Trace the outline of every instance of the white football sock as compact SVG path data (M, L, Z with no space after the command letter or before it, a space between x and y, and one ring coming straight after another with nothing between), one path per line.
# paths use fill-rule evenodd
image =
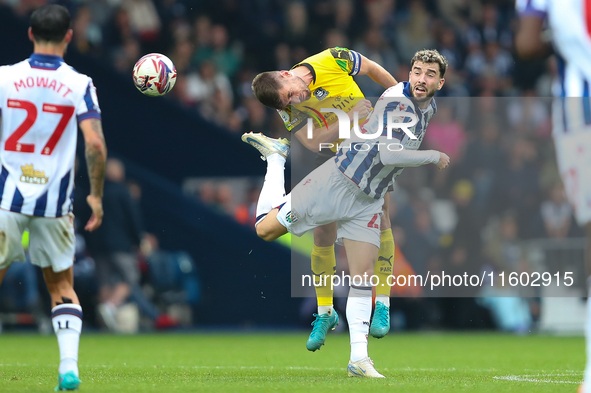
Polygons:
M318 306L318 314L320 315L327 314L330 316L333 314L334 310L333 305L328 305L330 306Z
M351 348L351 355L350 360L354 362L358 361L368 356L368 338L370 319L372 308L372 287L370 283L366 283L360 286L351 286L347 300L346 313L349 327Z
M390 297L386 295L377 295L376 298L376 302L382 302L385 306L390 307Z
M263 186L257 203L256 214L256 221L255 225L269 213L272 209L277 207L280 202L281 198L285 196L284 174L285 158L279 154L275 153L268 156L266 160L267 164L267 170Z
M82 309L80 305L69 303L56 306L52 310L52 322L54 330L57 336L60 355L59 373L62 374L72 370L77 377L79 375L78 368L78 355L79 341L82 325Z

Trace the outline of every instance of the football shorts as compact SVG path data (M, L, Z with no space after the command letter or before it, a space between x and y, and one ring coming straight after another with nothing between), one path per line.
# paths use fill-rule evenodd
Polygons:
M380 246L380 221L382 209L383 199L373 199L362 192L355 183L342 174L333 161L327 161L303 179L283 200L276 218L293 235L300 236L316 227L337 221L337 243L342 243L342 239L347 239L365 242Z
M32 264L43 268L52 267L56 273L67 269L73 265L75 250L75 237L73 221L74 217L71 213L58 218L30 216L6 210L0 208L0 268L7 268L13 261L25 261L25 254L22 242L22 237L25 230L29 229L29 251Z

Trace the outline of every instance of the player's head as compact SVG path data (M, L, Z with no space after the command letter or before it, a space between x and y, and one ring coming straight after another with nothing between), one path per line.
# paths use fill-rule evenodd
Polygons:
M29 38L37 44L51 44L55 45L66 44L70 41L72 33L70 29L70 13L65 7L55 4L48 4L37 8L32 14L30 19Z
M311 92L308 86L304 80L290 71L272 71L270 72L264 72L256 76L252 83L252 88L257 99L266 106L276 109L283 109L291 105L297 104L307 100L311 97Z
M409 75L409 79L411 95L420 101L430 100L434 96L436 91L441 89L445 81L444 76L448 66L447 60L436 50L425 50L417 51L411 60L411 69Z

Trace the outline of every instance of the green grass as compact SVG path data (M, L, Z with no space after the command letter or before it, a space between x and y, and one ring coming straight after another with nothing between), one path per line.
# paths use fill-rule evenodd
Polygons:
M330 334L323 349L312 354L305 349L306 333L296 334L236 334L146 335L132 336L82 335L80 352L81 392L258 392L356 392L530 392L574 392L582 378L585 358L583 338L534 336L522 337L494 334L391 334L382 340L370 339L370 353L378 370L388 377L382 381L346 377L346 367L349 353L348 334ZM56 338L51 336L0 334L0 392L50 392L56 386L58 358Z

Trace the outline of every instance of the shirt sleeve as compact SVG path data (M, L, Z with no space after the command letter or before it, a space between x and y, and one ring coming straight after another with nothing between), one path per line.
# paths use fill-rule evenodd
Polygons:
M309 117L305 112L298 110L294 107L290 107L290 109L278 110L277 111L281 117L287 130L292 133L297 131L306 125Z
M90 118L101 119L101 113L96 92L96 89L90 77L85 91L85 92L81 101L79 104L76 112L79 122Z
M545 19L547 15L547 0L516 0L516 11L520 17L529 16L533 16Z
M336 47L329 50L331 54L342 71L346 72L348 75L353 76L357 75L359 73L361 65L361 56L358 52L344 48Z
M382 164L400 167L415 167L431 163L435 164L439 162L440 156L439 152L434 150L406 150L404 149L396 151L391 151L387 149L382 149L380 152L380 159Z

